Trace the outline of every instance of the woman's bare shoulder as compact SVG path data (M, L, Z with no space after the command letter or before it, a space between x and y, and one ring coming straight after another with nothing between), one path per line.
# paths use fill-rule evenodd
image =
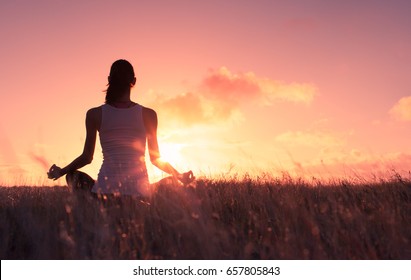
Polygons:
M144 117L150 119L150 120L157 119L157 113L153 109L146 107L142 106L143 113Z
M143 119L145 127L149 133L152 133L156 131L158 122L156 113L153 109L142 106L142 111Z
M101 123L102 113L102 106L97 106L99 107L95 107L88 110L86 116L86 122L90 122L92 124L96 127L99 128Z
M102 106L98 106L98 107L91 108L87 111L87 115L94 116L100 115L101 114Z

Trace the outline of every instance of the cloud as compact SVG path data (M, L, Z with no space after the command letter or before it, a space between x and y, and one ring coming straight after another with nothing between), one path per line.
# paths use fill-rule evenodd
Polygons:
M391 108L389 112L394 119L402 121L411 121L411 96L407 96L402 98Z
M226 67L222 67L217 70L211 70L211 72L208 76L204 78L201 84L202 90L206 96L211 97L211 98L215 97L221 100L227 100L232 101L242 99L253 99L259 97L261 94L261 89L256 81L256 77L252 72L244 74L234 74L229 71Z
M200 96L192 93L187 93L169 98L158 97L156 101L156 107L161 108L161 113L167 115L170 119L174 119L182 122L187 125L195 123L200 123L205 122L208 118L206 114L204 106Z
M283 82L256 76L253 72L241 73L233 73L225 67L221 67L220 69L212 71L202 82L201 86L207 96L212 97L218 97L219 100L225 100L233 102L244 100L264 99L265 103L270 105L274 102L279 100L284 101L307 104L311 103L318 90L313 84L292 82L288 84Z
M255 103L259 105L271 106L278 101L282 101L309 105L317 94L318 90L314 85L303 83L286 83L267 78L259 77L252 72L242 73L234 73L225 67L220 67L219 69L210 71L199 83L195 90L173 97L157 96L154 107L158 108L160 112L167 114L167 118L187 124L207 123L224 120L226 121L242 119L241 105L246 104Z
M29 152L28 154L31 159L35 162L40 165L43 169L48 171L49 167L51 166L47 159L44 156L36 154L33 152Z
M370 180L388 178L397 172L402 176L409 176L411 160L411 154L402 152L394 153L373 153L360 147L353 147L349 141L350 134L342 134L329 131L307 130L309 131L290 131L277 135L275 142L281 145L284 150L286 150L289 158L283 160L289 168L290 173L294 175L306 178L314 177L321 178L353 178Z
M406 153L390 153L378 155L373 155L353 149L343 157L334 160L330 159L322 163L307 164L304 168L306 173L320 177L329 175L335 178L339 177L342 178L346 177L356 178L362 180L370 180L391 179L396 174L407 177L409 176L409 167L411 163L411 155Z

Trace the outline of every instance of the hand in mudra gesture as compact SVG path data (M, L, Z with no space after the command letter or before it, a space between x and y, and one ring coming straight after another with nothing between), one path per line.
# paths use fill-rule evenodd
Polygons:
M190 169L190 171L180 174L177 176L178 180L182 182L184 185L188 185L189 184L195 180L195 176L194 176L192 171Z
M62 169L54 164L50 167L50 168L48 172L47 173L49 179L57 180L58 179L62 176L61 171Z

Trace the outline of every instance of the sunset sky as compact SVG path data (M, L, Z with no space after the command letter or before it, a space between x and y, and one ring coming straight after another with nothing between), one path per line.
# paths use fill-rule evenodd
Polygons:
M47 169L53 163L63 167L82 152L85 135L84 119L87 109L103 104L108 73L111 63L120 58L128 59L135 68L138 83L132 91L132 100L158 111L160 151L181 171L191 169L198 175L213 176L249 173L255 175L265 172L278 176L283 172L305 177L330 177L367 178L390 176L393 170L408 177L411 169L411 1L332 1L322 0L280 1L271 0L191 1L125 1L1 0L0 5L0 94L1 98L0 123L0 185L55 184L45 178ZM101 149L98 142L93 163L82 169L95 178L101 164ZM163 175L149 166L150 177L153 182Z

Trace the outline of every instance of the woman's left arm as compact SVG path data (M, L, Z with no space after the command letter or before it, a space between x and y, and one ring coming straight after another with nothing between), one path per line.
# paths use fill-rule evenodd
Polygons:
M76 170L81 168L86 165L92 162L94 153L97 134L98 126L99 128L98 119L98 112L99 114L98 108L93 108L88 111L86 117L86 138L83 151L81 155L71 162L70 164L63 168L53 165L50 169L48 173L48 178L56 180L68 173Z

